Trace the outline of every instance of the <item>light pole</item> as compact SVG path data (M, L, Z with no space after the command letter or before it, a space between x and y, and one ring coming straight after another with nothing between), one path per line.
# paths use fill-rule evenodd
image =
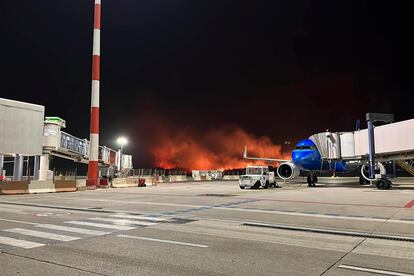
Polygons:
M119 171L121 172L122 167L122 163L123 147L126 146L128 143L128 139L125 137L122 136L117 139L117 143L120 147L119 154Z

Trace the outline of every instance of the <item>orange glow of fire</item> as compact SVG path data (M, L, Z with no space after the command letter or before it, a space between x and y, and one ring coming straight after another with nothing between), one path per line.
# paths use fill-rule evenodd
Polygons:
M284 159L290 159L290 154L282 152L281 146L273 143L270 138L265 136L259 137L248 133L240 128L234 127L226 127L218 129L210 130L204 133L195 133L189 130L163 131L159 131L156 146L151 150L156 166L166 168L183 168L191 170L226 169L242 168L249 164L266 165L275 165L275 163L268 163L261 161L256 161L243 159L243 153L245 145L248 145L249 156L253 156Z

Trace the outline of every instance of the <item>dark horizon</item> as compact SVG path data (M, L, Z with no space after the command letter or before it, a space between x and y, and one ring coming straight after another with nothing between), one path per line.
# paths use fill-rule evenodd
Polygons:
M194 2L163 0L139 3L132 1L102 1L101 124L101 144L115 147L116 136L125 135L131 142L126 151L133 154L136 167L148 167L160 164L153 155L176 146L184 150L191 143L190 150L209 157L208 164L215 164L223 158L216 153L231 148L226 154L234 159L240 145L232 145L236 137L243 137L261 147L273 147L269 154L285 154L291 148L283 146L284 141L296 141L327 129L334 131L354 130L356 119L361 119L363 127L366 112L394 113L397 121L414 118L411 74L413 59L409 7L401 4L383 4L376 1L281 1L260 1L252 2L210 1ZM48 116L59 116L67 121L67 132L82 138L89 138L90 89L93 18L93 1L51 1L26 2L23 9L20 2L3 1L1 5L6 23L1 26L3 56L1 70L2 91L0 97L44 105ZM166 159L181 164L190 156L174 153Z

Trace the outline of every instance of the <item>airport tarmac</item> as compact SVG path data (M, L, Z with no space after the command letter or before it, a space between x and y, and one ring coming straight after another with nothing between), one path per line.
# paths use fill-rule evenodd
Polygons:
M308 188L306 184L297 182L281 183L282 188L261 190L240 189L236 181L168 183L142 188L129 188L50 194L7 196L0 196L0 275L414 275L414 177L395 180L393 190L381 191L369 186L361 186L352 178L321 178L316 188Z

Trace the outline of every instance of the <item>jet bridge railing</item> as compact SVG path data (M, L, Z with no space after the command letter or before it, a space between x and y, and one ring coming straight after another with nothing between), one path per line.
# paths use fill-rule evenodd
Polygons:
M112 149L105 146L99 146L99 153L98 160L104 163L105 164L116 164L117 156L118 152Z
M59 131L56 127L52 133L50 130L50 125L45 130L44 138L43 143L43 152L52 154L60 157L78 161L85 162L89 159L89 148L90 144L87 139L81 139L63 131ZM99 151L98 162L108 165L112 164L112 165L116 164L118 152L112 149L105 146L99 146Z
M85 159L88 155L89 142L85 139L81 139L62 131L61 132L61 137L60 148L68 151L74 153L78 154Z

